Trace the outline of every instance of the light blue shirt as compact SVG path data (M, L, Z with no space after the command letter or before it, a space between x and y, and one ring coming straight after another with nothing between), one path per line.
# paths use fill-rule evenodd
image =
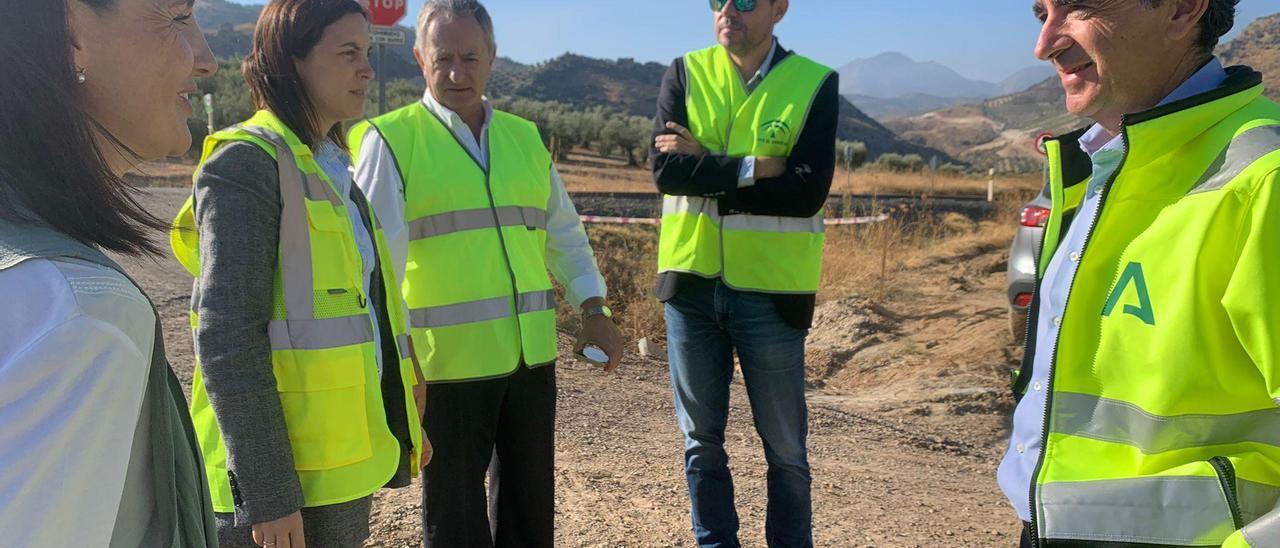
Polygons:
M778 42L775 37L772 47L760 67L750 80L745 83L745 87L748 93L752 93L757 86L761 83L773 66L775 57L778 51ZM752 186L756 183L755 172L755 157L744 157L740 165L739 174L738 188L743 188Z
M371 281L376 264L377 256L372 237L363 220L357 207L351 197L353 178L348 154L327 138L321 145L315 155L316 161L333 183L345 205L352 224L358 250L362 260L364 295L368 296L371 292ZM367 306L371 318L379 376L383 370L383 361L379 317L373 306ZM393 303L384 303L385 307Z
M1036 327L1034 365L1026 392L1015 410L1011 438L1004 458L999 467L997 477L1000 487L1022 520L1030 521L1030 488L1041 451L1048 384L1063 314L1078 266L1097 216L1104 187L1120 166L1125 154L1123 138L1111 136L1102 126L1095 124L1079 140L1079 146L1092 160L1092 175L1087 188L1085 198L1061 243L1048 265L1039 289L1039 313ZM1162 105L1212 90L1223 83L1227 76L1220 62L1215 57L1160 103Z

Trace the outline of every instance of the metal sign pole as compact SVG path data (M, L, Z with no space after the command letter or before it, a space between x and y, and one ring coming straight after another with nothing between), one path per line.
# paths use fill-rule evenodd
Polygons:
M386 77L384 67L385 44L378 44L378 64L377 68L378 84L378 111L380 115L387 113L386 94Z
M215 128L213 106L213 94L205 94L203 97L203 103L205 108L207 121L207 134L210 135L214 134Z

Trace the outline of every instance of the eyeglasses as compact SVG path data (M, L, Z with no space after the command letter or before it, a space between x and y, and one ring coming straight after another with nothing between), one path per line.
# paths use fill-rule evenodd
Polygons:
M733 0L732 2L736 11L745 13L755 10L757 6L757 0ZM729 0L710 0L711 9L716 12L722 11L725 5L729 3Z

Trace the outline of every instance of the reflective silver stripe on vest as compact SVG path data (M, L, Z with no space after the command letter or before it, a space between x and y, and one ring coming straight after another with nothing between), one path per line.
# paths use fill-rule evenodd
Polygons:
M730 215L723 218L723 226L727 229L747 231L779 233L824 233L824 224L822 215L806 218L748 215Z
M268 334L271 342L272 350L319 350L349 346L366 343L373 341L372 327L367 314L327 319L309 320L271 320L268 325Z
M779 233L823 233L825 229L822 214L807 218L768 216L738 214L721 217L718 212L718 203L715 199L696 197L674 196L665 196L663 202L663 215L694 214L706 215L723 223L723 227L734 230Z
M427 308L414 309L410 311L412 328L437 328L496 320L511 317L513 313L510 297L488 299ZM553 290L525 293L519 296L516 309L522 314L554 309L555 297Z
M305 179L289 146L277 135L263 128L241 127L246 131L276 146L279 183L282 207L279 231L279 250L284 303L289 319L306 320L314 317L314 284L308 215L306 205Z
M1195 544L1206 540L1220 544L1236 529L1218 477L1174 476L1080 482L1047 483L1039 486L1037 501L1041 538L1184 545Z
M1193 194L1218 190L1228 184L1255 162L1270 153L1280 149L1280 125L1254 127L1235 137L1210 165L1203 176L1193 186L1189 194Z
M401 359L408 359L415 355L412 347L411 340L409 335L398 335L397 338Z
M1243 534L1245 538L1253 548L1269 548L1280 547L1280 508L1277 508L1274 512L1247 525L1243 529Z
M341 207L345 206L345 202L337 194L328 183L327 183L316 174L312 173L308 174L304 174L305 187L308 198L314 201L328 200L333 207Z
M682 214L697 214L706 215L717 221L721 218L718 211L718 200L711 198L680 196L674 196L666 195L663 200L663 216Z
M1243 520L1247 524L1255 521L1272 512L1280 512L1280 488L1243 479L1237 476L1237 497ZM1273 538L1280 540L1280 535Z
M264 128L252 126L236 126L237 128L274 145L277 150L277 162L281 169L284 170L285 158L293 165L293 170L302 178L300 182L307 198L316 201L328 201L335 207L342 207L345 203L336 193L331 186L315 173L304 174L298 169L292 149L281 137Z
M419 218L408 223L411 241L423 239L470 230L512 226L523 226L536 229L545 230L547 223L547 212L537 208L514 206L505 206L494 209L485 208L448 212Z
M518 302L518 312L522 314L551 310L555 307L555 293L552 289L546 291L525 293L520 295Z
M1280 447L1280 407L1236 414L1159 416L1149 413L1130 403L1079 393L1062 392L1054 394L1052 430L1056 433L1123 444L1135 447L1147 455L1184 448L1252 442Z

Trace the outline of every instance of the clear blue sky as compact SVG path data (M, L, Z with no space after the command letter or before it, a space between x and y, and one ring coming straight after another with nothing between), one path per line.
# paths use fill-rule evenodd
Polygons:
M1031 53L1038 29L1030 8L1033 0L792 0L790 12L776 32L785 46L836 68L855 58L867 57L886 51L899 51L917 60L940 62L971 78L999 81L1014 71L1038 63ZM594 57L613 58L623 57L666 63L685 52L712 43L712 15L705 0L489 0L485 2L494 18L500 54L526 64L543 61L568 51ZM1241 0L1236 32L1259 16L1280 11L1275 0ZM410 0L409 15L402 23L409 26L424 0ZM262 4L266 0L232 0Z

